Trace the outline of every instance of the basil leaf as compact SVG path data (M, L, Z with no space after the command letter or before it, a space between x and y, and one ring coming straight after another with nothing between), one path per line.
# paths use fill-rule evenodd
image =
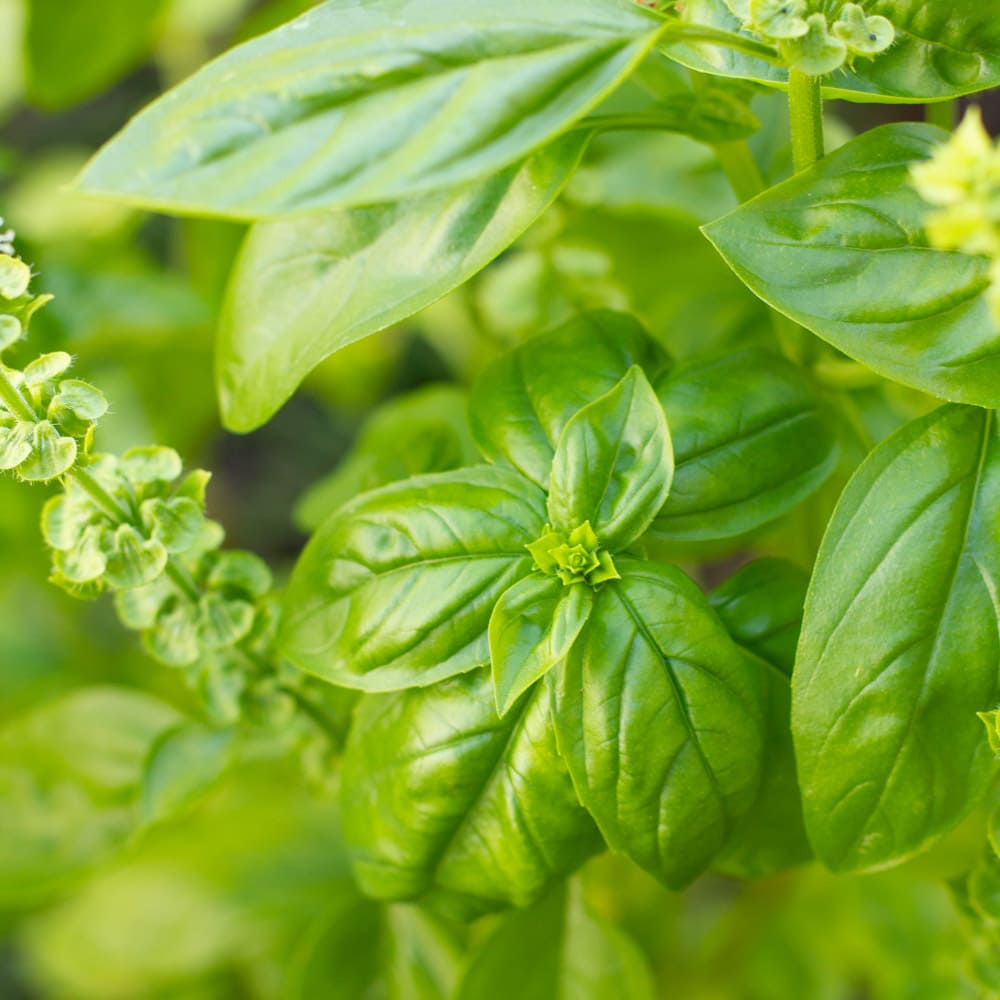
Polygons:
M759 673L765 697L765 741L760 787L756 801L745 816L738 820L728 841L713 866L719 870L742 878L759 878L786 867L806 861L813 855L805 833L790 725L791 690L790 683L809 575L793 564L779 559L764 559L747 565L709 595L709 601L734 639L748 652L748 668Z
M380 899L417 899L431 894L448 908L466 915L511 904L526 905L539 896L551 881L576 868L600 843L592 823L579 804L554 741L546 686L538 685L501 721L494 712L491 675L485 668L423 689L367 696L360 702L343 761L344 828L359 882L366 893Z
M503 356L482 374L470 393L470 423L474 438L487 459L513 467L539 486L547 488L557 443L568 421L588 403L613 389L633 364L643 366L653 378L666 363L661 351L632 316L603 310L583 314L530 340Z
M297 666L337 684L369 690L389 690L430 683L489 662L487 627L495 603L504 591L531 571L532 560L525 546L540 535L544 527L544 495L516 473L484 465L461 470L417 477L365 494L333 515L315 535L298 562L285 597L281 642L284 652Z
M613 997L617 1000L654 1000L655 990L646 960L633 941L617 928L587 911L579 887L572 883L552 890L530 909L510 914L472 956L456 996L458 1000L555 1000L598 1000Z
M555 142L516 166L469 185L373 207L349 209L256 225L244 244L231 279L217 345L217 375L220 403L227 427L248 432L268 420L316 365L338 350L410 316L464 282L504 250L544 212L571 176L590 134L579 131Z
M60 0L28 0L24 51L28 93L31 101L49 109L62 109L93 95L114 82L116 78L139 64L153 41L167 0L105 0L100 5L84 3L67 5Z
M566 586L557 578L533 574L514 585L502 595L493 611L489 624L489 641L497 710L503 717L527 689L564 658L585 624L593 602L593 589L585 583Z
M657 390L673 439L676 467L670 494L649 532L655 539L699 541L733 537L754 529L786 513L819 488L835 469L838 453L836 437L811 384L795 366L761 349L749 349L694 363L660 380Z
M982 294L989 286L988 259L930 248L922 227L928 209L908 180L910 165L928 157L945 133L924 124L895 124L869 131L831 154L816 166L775 187L704 229L706 234L740 278L766 302L880 374L944 399L991 407L1000 405L1000 337Z
M589 112L637 66L661 33L663 21L625 0L578 0L570 18L560 0L510 0L502 5L465 3L460 0L329 0L292 22L226 53L151 105L93 158L79 181L85 191L117 196L150 208L252 219L299 212L391 202L483 178L524 158Z
M594 817L611 848L624 853L672 887L686 885L708 865L757 794L761 768L763 696L759 679L695 585L674 567L623 559L617 561L623 580L604 585L597 593L593 611L561 671L551 674L555 693L555 719L559 743L581 800Z
M391 399L374 410L366 421L350 451L330 474L311 486L295 505L295 521L302 530L315 531L331 513L361 493L420 474L446 471L477 463L480 458L468 430L466 393L453 384L430 385Z
M158 736L181 722L180 716L166 704L139 692L106 687L80 689L5 723L0 732L0 808L5 820L0 825L0 902L5 906L26 906L45 901L125 843L136 827L134 811L139 795L145 758Z
M604 547L613 551L629 545L647 529L668 495L675 466L670 436L662 407L642 370L634 365L613 389L579 411L564 427L553 459L548 500L549 521L557 531L569 532L588 521Z
M953 98L1000 85L1000 33L994 0L933 0L875 0L864 4L866 14L879 14L888 18L897 30L894 45L871 60L862 58L825 78L824 92L827 97L859 102L890 100L894 103L915 103ZM786 83L788 72L741 52L708 44L674 43L661 47L671 57L696 71L769 83ZM731 31L740 31L740 23L723 0L684 0L685 17L692 22Z
M994 415L975 408L947 406L903 427L873 451L847 487L824 538L810 589L795 670L792 720L807 829L819 859L835 870L867 869L906 858L951 828L977 804L996 768L977 713L995 706L1000 693L997 595L1000 577L996 527L1000 520L1000 449Z

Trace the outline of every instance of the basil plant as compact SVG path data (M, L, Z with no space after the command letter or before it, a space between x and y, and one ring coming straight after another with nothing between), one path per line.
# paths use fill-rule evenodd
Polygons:
M1000 152L970 97L1000 86L999 0L508 0L328 0L216 57L145 108L91 158L76 180L77 192L164 214L209 217L246 228L218 315L214 383L224 426L242 434L266 425L307 379L310 392L332 371L353 379L360 347L416 330L458 383L394 398L371 415L347 457L303 498L295 516L311 535L280 592L254 555L220 551L222 528L205 518L207 473L185 479L171 449L97 455L92 428L109 404L91 384L62 377L71 357L49 353L21 370L0 365L0 466L22 479L61 484L44 517L57 582L81 597L112 590L120 617L164 664L181 670L216 726L250 722L306 750L328 741L319 766L333 790L353 880L368 899L464 922L507 909L584 934L569 879L589 858L610 850L676 891L710 871L747 881L813 862L839 874L880 871L966 837L977 857L959 872L977 989L1000 989L999 883L986 809L996 793L1000 652ZM645 972L600 979L622 956L590 922L595 965L569 968L555 938L515 975L495 941L452 991L391 996L530 996L595 998L653 996ZM0 349L15 349L44 300L12 241L0 253ZM884 114L868 129L870 104L923 106ZM323 723L331 704L345 712L342 728ZM508 923L510 956L529 945Z

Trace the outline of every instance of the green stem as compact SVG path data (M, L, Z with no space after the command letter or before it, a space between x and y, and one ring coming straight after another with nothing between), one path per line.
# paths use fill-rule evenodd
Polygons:
M0 398L20 421L28 423L34 423L38 421L38 417L32 407L11 380L5 368L0 363Z
M763 192L765 188L765 181L746 141L735 141L715 144L714 147L719 163L739 201L744 202Z
M671 21L661 33L662 40L669 42L703 42L717 45L744 53L776 66L786 65L777 49L767 44L739 34L706 26L677 21Z
M193 579L183 568L170 557L165 568L165 573L174 585L194 603L200 601L201 593Z
M796 173L806 170L820 160L824 154L821 86L819 77L811 76L793 68L789 72L788 91L793 164Z
M925 105L925 120L930 124L936 125L950 132L954 129L957 119L958 105L956 100L948 100Z
M288 687L280 687L280 691L290 697L296 704L316 725L324 734L334 747L339 747L341 740L341 735L337 728L322 709L300 692Z
M649 113L632 113L591 115L582 119L573 126L574 129L594 129L600 131L644 130L665 131L677 131L679 126L678 116L651 112Z

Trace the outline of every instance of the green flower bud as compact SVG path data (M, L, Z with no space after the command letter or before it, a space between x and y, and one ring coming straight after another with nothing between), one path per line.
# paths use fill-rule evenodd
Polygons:
M199 536L204 518L201 507L192 499L183 497L166 500L157 498L144 501L141 508L143 522L152 537L162 543L168 553L181 553L193 545Z
M879 15L868 16L858 4L846 3L832 29L834 35L843 42L852 55L872 57L888 48L895 39L895 29L888 19Z
M254 554L244 551L228 551L220 554L206 581L208 588L225 592L234 591L251 599L260 598L272 588L272 575L266 563Z
M53 558L54 566L64 579L73 584L83 584L97 580L104 575L107 565L107 557L103 549L103 536L107 530L95 525L91 525L85 528L77 542L68 549L55 551Z
M0 425L0 471L7 471L15 469L31 456L30 438L32 425L17 424L13 426Z
M601 548L597 536L588 521L574 528L567 536L547 528L541 538L527 546L535 560L535 568L548 575L556 576L567 586L583 582L595 587L602 583L619 577L610 554Z
M167 602L176 596L171 583L164 575L151 583L115 592L114 599L116 611L124 627L138 631L154 628Z
M155 625L143 633L143 643L153 657L165 665L175 667L185 667L197 661L201 652L197 634L197 609L187 601L177 601L158 617Z
M72 365L72 356L65 352L53 352L39 357L26 366L23 372L24 384L31 388L41 387L51 380L60 376Z
M82 437L89 431L94 422L101 418L108 410L107 400L99 390L85 382L77 380L64 380L59 385L58 391L51 401L48 408L48 418L65 433L77 437Z
M789 65L808 75L821 76L840 68L847 58L847 48L844 42L830 34L825 15L819 13L813 13L806 20L808 32L800 37L781 40L779 44L780 51Z
M30 268L19 259L8 254L0 253L0 297L11 300L19 298L26 293L30 284L31 276Z
M182 471L182 462L177 452L171 448L155 446L134 448L124 453L119 464L120 472L134 484L141 485L170 482L178 477Z
M246 601L230 599L219 593L209 593L204 595L199 603L198 616L198 638L203 645L210 649L219 649L234 645L251 630L254 620L254 606Z
M94 511L88 504L79 502L65 493L60 493L48 500L43 508L41 520L41 529L45 542L49 547L58 551L68 551L76 545L93 519Z
M154 539L147 540L131 525L125 523L109 534L106 546L107 564L105 575L108 583L117 588L128 588L150 583L162 574L166 566L168 555L162 543Z
M205 470L195 469L188 474L176 489L175 496L180 497L187 497L194 500L199 506L204 511L207 487L212 477L211 473Z
M21 323L14 315L0 315L0 351L5 350L22 338L24 330Z
M18 465L16 472L21 479L31 482L44 482L60 477L71 469L75 463L78 452L76 441L70 437L61 436L54 426L47 421L41 421L31 427L30 446L30 455Z
M750 27L761 34L773 39L789 39L801 37L810 31L806 21L807 7L805 0L749 0L749 17Z

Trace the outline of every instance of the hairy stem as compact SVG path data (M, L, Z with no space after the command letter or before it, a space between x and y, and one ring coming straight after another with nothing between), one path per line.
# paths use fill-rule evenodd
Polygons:
M793 68L789 72L789 82L788 91L793 165L796 173L806 170L824 156L824 146L821 85L819 77L811 76Z
M31 406L11 380L5 368L0 363L0 398L17 418L23 422L32 423L38 421L38 416Z

